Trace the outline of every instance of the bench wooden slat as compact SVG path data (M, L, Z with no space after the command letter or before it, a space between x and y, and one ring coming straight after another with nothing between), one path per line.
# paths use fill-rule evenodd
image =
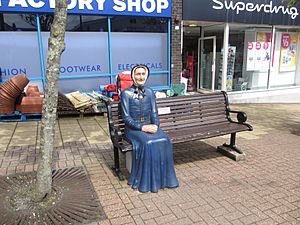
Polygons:
M227 119L225 115L224 116L225 112L224 110L223 113L217 112L213 112L205 114L199 114L198 112L194 112L189 114L179 114L166 117L160 118L160 125L161 127L165 127L169 125L174 126L175 126L174 121L176 121L176 126L181 125L193 123L194 124L199 124L204 125L206 124L202 122L205 121L208 123L213 123L217 122L221 120L227 121ZM117 126L124 127L125 125L123 121L119 116L118 119L114 119L114 123L116 127Z
M160 118L161 123L165 121L172 120L180 119L185 118L207 118L218 115L223 115L224 117L226 116L225 111L225 109L218 111L208 110L210 111L191 111L193 112L187 111L179 112L176 114L171 114L163 115L159 116Z
M223 106L219 104L218 105L214 105L209 107L201 106L195 106L195 105L190 107L184 106L179 106L181 107L175 106L171 107L170 113L169 114L163 114L158 116L161 118L166 118L170 117L170 114L174 117L176 116L179 117L186 113L187 114L200 114L204 116L205 114L209 114L212 112L219 112L220 114L224 114L225 110L226 110L225 105ZM120 112L116 111L115 110L112 114L114 119L121 119L122 117Z
M247 126L239 124L228 123L224 123L221 127L220 124L211 125L204 128L199 128L176 130L170 131L168 132L166 131L168 135L173 138L172 139L173 143L177 143L184 142L187 140L191 141L195 140L199 140L209 138L223 135L230 134L234 132L238 132L245 131L249 130Z
M157 104L166 103L164 102L171 103L176 103L182 101L187 101L194 102L199 101L199 100L203 102L210 99L214 99L216 100L218 99L222 101L223 99L224 101L224 95L221 93L210 93L208 94L200 94L185 96L180 96L169 98L161 98L157 99Z
M171 107L159 107L158 110L163 109L170 109L170 113L173 114L182 112L188 112L195 111L204 113L207 111L215 111L219 110L222 111L226 110L225 105L221 105L220 104L216 105L205 106L197 105L183 105ZM163 115L162 113L160 116Z
M209 121L205 121L191 120L190 123L187 121L182 121L174 123L167 123L161 124L161 128L165 130L180 129L186 128L189 127L189 128L194 127L203 126L201 127L207 126L213 124L219 123L219 124L223 122L228 122L222 118L217 118L213 121L214 120Z
M223 126L218 125L214 125L204 128L204 129L199 127L198 129L183 129L179 130L165 131L170 137L170 138L174 144L180 143L188 141L192 141L210 138L223 135L231 134L233 132L237 132L246 131L250 130L245 125L229 123L224 123ZM130 144L125 141L123 143L124 146L127 146L127 150L130 149L129 146Z

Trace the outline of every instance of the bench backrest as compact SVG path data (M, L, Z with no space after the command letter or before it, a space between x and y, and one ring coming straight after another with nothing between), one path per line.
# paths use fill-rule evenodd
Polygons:
M216 123L228 123L228 105L227 96L225 92L214 92L216 93L190 95L166 98L157 99L157 105L159 113L160 122L160 126L167 134L169 130L179 129L183 128L204 126L204 127L212 125ZM111 110L108 110L109 116L109 123L115 127L118 127L123 135L125 126L122 119L120 106L119 102L114 102L110 104Z

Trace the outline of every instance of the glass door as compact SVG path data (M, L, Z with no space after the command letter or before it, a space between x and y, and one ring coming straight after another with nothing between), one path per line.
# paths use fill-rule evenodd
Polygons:
M214 92L215 88L215 70L216 64L215 66L216 58L216 36L210 36L212 37L207 37L199 38L198 41L198 80L197 89L198 91L203 90Z

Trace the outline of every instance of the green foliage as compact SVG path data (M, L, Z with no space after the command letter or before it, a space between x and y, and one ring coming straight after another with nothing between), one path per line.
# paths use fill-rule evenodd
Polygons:
M299 1L297 0L283 0L281 1L289 7L295 6L295 4Z

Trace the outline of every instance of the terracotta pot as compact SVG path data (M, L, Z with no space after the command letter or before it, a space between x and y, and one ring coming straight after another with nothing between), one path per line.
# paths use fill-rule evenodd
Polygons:
M28 96L32 93L36 93L37 92L38 93L39 92L38 85L34 84L29 84L26 91L26 95Z
M18 83L19 82L12 79L9 80L12 85L14 85L14 87L21 91L25 90L23 89L25 88L20 88L24 85L21 85Z
M41 114L42 112L42 105L27 106L19 105L17 110L21 112L23 114Z
M16 99L10 95L5 91L1 88L0 89L0 95L2 99L9 101Z
M12 105L15 104L15 100L10 100L2 99L0 95L0 106Z
M15 98L21 93L18 90L11 86L9 82L5 82L7 83L4 83L1 87L2 90L8 95L13 98Z
M26 96L33 97L42 97L42 94L39 92L30 92L29 95Z
M43 98L41 97L23 97L22 100L21 105L29 105L42 104L43 102Z
M2 103L0 104L0 108L3 108L9 106L14 106L15 104L15 102L5 102L7 103Z
M22 74L18 74L20 75L17 75L13 77L10 79L12 83L13 81L14 85L18 87L18 89L23 90L29 82L28 77L27 79L26 75Z
M20 106L18 106L18 110L24 114L42 113L42 108L43 98L41 97L23 97Z
M14 113L14 105L8 105L8 106L1 108L0 106L0 114L7 114Z
M16 86L15 85L10 79L8 82L8 87L9 85L11 89L15 91L13 92L20 94L23 90L20 89Z

